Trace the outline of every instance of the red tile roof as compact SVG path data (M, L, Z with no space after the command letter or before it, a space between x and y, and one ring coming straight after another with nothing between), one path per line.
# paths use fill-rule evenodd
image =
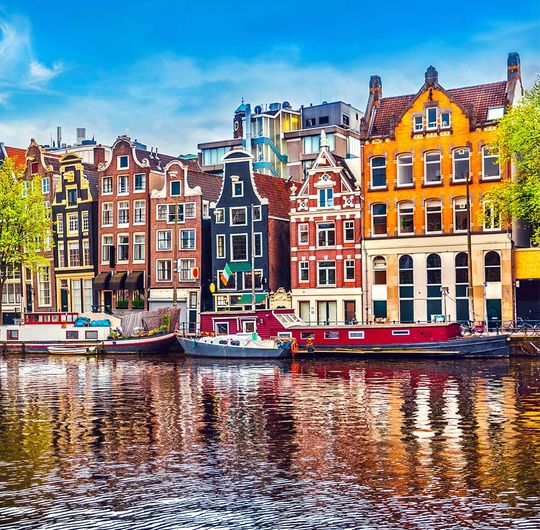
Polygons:
M268 207L269 215L287 219L289 218L290 202L289 198L290 194L289 184L282 178L259 173L254 173L254 179L257 190L260 196L268 199Z
M148 159L151 170L163 171L166 165L173 160L177 160L189 168L198 171L202 171L197 159L180 159L177 157L160 153L153 153L146 150L136 149L137 158L141 161L144 159Z
M504 106L506 102L506 81L491 83L446 90L451 98L468 112L470 111L475 125L481 125L487 121L487 114L490 107ZM396 124L412 103L417 96L416 94L382 98L376 111L374 119L369 131L369 136L387 136L391 135Z
M202 195L205 200L216 201L219 197L222 185L222 177L194 170L188 167L188 181L191 188L198 186L201 186Z
M6 152L9 158L12 158L17 166L21 166L26 167L26 149L5 146Z

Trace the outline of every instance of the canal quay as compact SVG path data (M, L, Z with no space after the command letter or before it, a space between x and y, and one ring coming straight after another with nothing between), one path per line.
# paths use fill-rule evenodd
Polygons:
M177 355L161 356L56 357L33 355L0 357L0 525L2 529L150 528L293 529L443 529L540 528L540 360L528 358L446 361L353 361L330 359L307 361L220 361L189 359Z

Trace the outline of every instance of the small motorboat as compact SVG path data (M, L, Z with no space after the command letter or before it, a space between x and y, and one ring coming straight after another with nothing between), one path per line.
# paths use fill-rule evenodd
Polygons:
M215 358L272 359L280 359L289 358L294 351L296 344L291 341L282 342L282 341L269 339L265 340L261 339L256 333L238 333L233 335L226 335L195 337L191 338L187 337L178 336L178 341L188 356Z
M49 354L58 355L95 355L97 352L97 346L77 347L62 346L62 347L49 346L47 349Z

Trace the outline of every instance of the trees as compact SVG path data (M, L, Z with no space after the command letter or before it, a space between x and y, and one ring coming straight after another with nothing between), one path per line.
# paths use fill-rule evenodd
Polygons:
M42 247L48 245L51 240L51 232L49 214L49 209L45 206L39 181L26 181L22 170L16 167L14 161L8 158L0 165L0 316L2 308L2 296L6 280L12 271L27 268L38 271L39 267L48 265L48 261L42 254Z
M525 92L523 99L516 105L511 108L499 122L498 127L498 144L501 162L511 162L515 168L514 178L505 182L500 186L494 187L487 195L487 200L507 218L516 217L526 222L532 229L532 241L540 243L540 78L539 77L531 90Z

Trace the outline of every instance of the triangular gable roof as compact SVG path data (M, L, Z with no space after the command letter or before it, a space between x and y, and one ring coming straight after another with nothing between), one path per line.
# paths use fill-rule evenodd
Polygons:
M15 164L18 166L26 166L26 149L17 148L15 147L5 146L5 150L8 157L14 160Z

